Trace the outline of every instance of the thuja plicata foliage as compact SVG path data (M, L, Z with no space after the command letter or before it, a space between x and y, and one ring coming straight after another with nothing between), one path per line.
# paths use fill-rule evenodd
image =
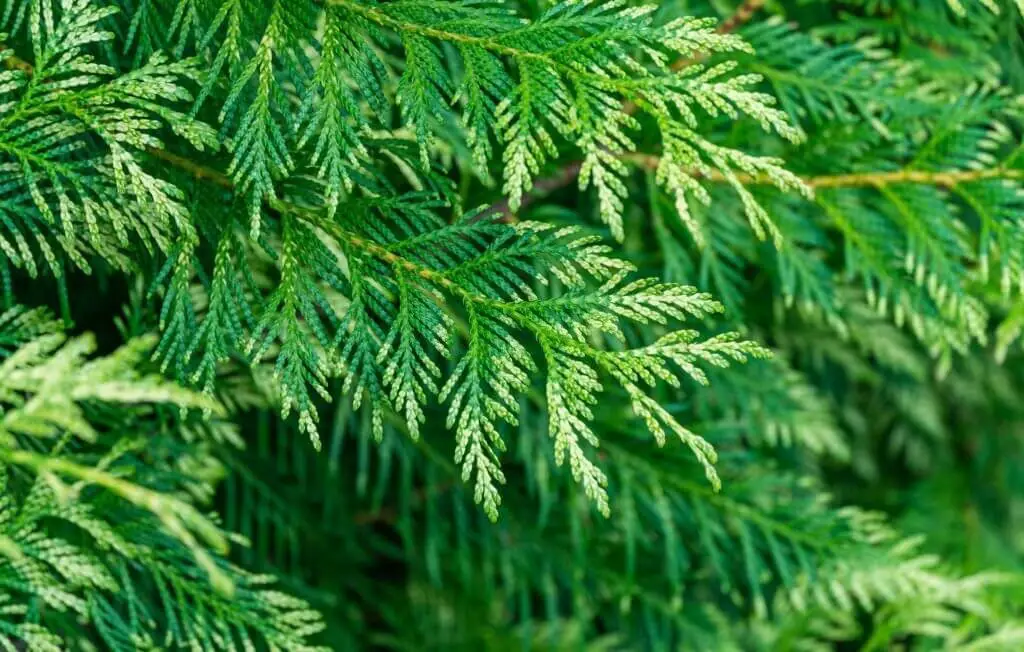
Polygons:
M1024 4L1019 0L528 0L0 0L0 650L1024 650Z

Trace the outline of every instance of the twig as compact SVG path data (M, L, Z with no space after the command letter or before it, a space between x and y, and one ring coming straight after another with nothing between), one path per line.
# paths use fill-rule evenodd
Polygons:
M719 33L725 34L733 32L740 27L749 22L758 11L763 8L765 4L765 0L745 0L735 11L732 15L720 24L718 28Z
M567 186L579 175L582 165L582 161L576 161L568 164L559 169L555 174L536 181L531 191L524 195L520 203L520 211L536 200L551 192ZM507 197L489 206L474 219L483 219L497 214L506 220L512 215Z
M234 183L229 176L219 171L199 164L189 159L155 147L146 147L144 151L153 157L164 161L190 174L198 180L204 180L227 190L234 190Z
M932 185L951 188L960 184L990 179L1024 179L1024 171L1003 166L982 169L933 171L905 169L892 171L853 173L805 177L801 180L808 186L815 189L830 188L846 188L881 187L904 184ZM622 158L627 161L642 168L653 169L657 167L660 159L655 155L632 154ZM773 182L766 177L740 174L736 178L745 185L769 185ZM713 172L703 177L713 182L724 182L725 178L719 173Z
M893 172L867 173L821 176L807 179L807 183L813 188L826 188L880 186L904 184L917 184L934 185L950 188L965 183L989 179L1024 179L1024 170L1000 167L977 170L959 170L934 172L913 170L902 170ZM757 178L757 184L765 181Z
M34 72L33 65L15 56L9 56L3 60L3 66L11 70L20 70L26 73L26 75L30 75ZM4 48L4 44L0 42L0 48Z

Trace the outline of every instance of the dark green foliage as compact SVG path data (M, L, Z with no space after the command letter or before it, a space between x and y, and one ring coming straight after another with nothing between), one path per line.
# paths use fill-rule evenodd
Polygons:
M1017 0L851 0L722 2L359 0L0 0L0 273L0 649L754 650L895 649L1019 650L1024 644L1024 553L1020 538L1024 453L1020 333L1024 328L1024 9Z

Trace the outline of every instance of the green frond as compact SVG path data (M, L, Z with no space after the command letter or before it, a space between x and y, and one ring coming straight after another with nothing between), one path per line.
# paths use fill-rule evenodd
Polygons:
M893 58L888 51L869 39L834 46L813 37L778 19L769 19L743 29L743 36L750 42L755 54L740 60L741 66L763 76L795 125L810 121L817 124L857 123L862 120L882 133L892 133L886 123L894 117L919 113L922 105L935 100L927 95L927 89L914 89L913 68Z
M256 637L282 649L313 650L302 642L322 627L319 617L302 601L263 587L265 580L248 576L217 558L228 546L228 536L187 497L189 484L207 482L200 477L185 478L188 457L162 462L165 435L152 435L147 429L161 430L161 405L172 405L183 414L202 407L217 415L221 410L209 399L139 370L153 340L134 341L106 357L87 359L94 346L88 337L67 341L60 334L26 335L43 325L21 313L25 341L0 361L0 401L4 402L0 431L4 494L0 510L0 590L7 605L0 628L39 649L64 649L64 641L91 638L85 629L71 635L61 623L63 614L71 614L113 649L141 649L161 640L164 645L189 645L202 649L250 649ZM155 587L162 616L138 592L146 582ZM155 466L139 467L141 455ZM105 452L101 442L111 441Z
M117 267L131 266L124 252L133 240L150 250L169 250L173 238L196 239L180 189L151 172L143 154L147 148L160 147L159 129L168 128L197 148L214 145L212 131L175 107L192 101L186 85L198 76L198 61L172 61L156 53L138 68L118 77L114 68L96 62L88 50L92 44L114 38L101 25L117 11L112 7L96 6L88 2L64 2L57 8L48 0L32 4L27 21L34 38L34 59L30 73L20 68L0 72L0 105L4 110L0 122L0 169L5 170L0 209L6 233L0 246L11 263L36 275L35 258L43 257L56 277L62 274L58 251L81 268L89 269L88 256L98 255Z

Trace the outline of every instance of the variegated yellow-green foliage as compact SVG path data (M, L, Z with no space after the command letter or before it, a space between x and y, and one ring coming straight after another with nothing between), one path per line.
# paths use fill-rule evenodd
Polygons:
M1024 647L1024 546L1019 536L1024 490L1024 144L1024 9L1017 0L675 0L652 4L634 0L0 0L0 445L0 649L820 650L1017 650Z

